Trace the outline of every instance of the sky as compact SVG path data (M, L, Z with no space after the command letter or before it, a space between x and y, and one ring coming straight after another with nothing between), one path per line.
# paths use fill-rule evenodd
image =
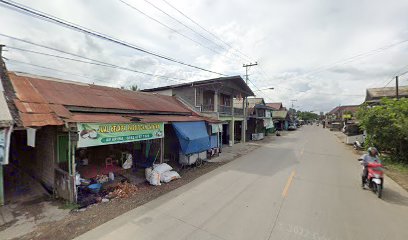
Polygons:
M292 106L303 111L326 112L339 105L359 104L364 101L366 87L394 86L393 76L401 75L400 85L408 85L408 76L402 74L408 71L408 23L407 19L408 1L404 0L348 0L338 1L316 0L223 0L80 0L26 1L20 0L15 2L155 53L208 70L230 76L246 74L242 64L258 62L257 66L249 68L249 85L257 96L265 98L265 102L281 102L288 107ZM115 68L111 68L31 53L14 48L74 58L69 55L25 43L0 35L0 43L6 45L4 56L9 70L115 87L135 85L142 89L219 77L219 75L169 61L117 44L11 10L0 3L0 34L10 36L129 69L150 73L156 76L151 76Z

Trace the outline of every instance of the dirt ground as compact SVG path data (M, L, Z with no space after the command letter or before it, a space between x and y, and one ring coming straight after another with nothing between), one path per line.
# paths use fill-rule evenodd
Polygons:
M407 191L408 191L408 169L403 169L395 166L391 164L384 163L385 174L396 182ZM333 132L335 135L339 140L340 141L344 143L345 141L345 135L341 132ZM365 154L365 151L359 151L354 149L352 145L344 145L351 151L355 152L357 155L361 155Z
M182 178L160 186L153 187L147 183L138 184L138 191L131 197L122 199L116 198L106 203L102 203L90 206L83 211L73 211L66 217L58 221L41 224L33 231L26 235L14 239L57 239L61 240L68 239L72 239L122 214L154 199L185 184L206 173L211 171L225 163L208 163L198 168L193 168L180 171Z
M61 209L63 204L59 204L60 210L53 218L49 218L45 221L27 221L27 218L23 218L24 224L22 223L16 227L16 220L0 226L0 231L11 231L8 235L15 234L13 239L57 239L61 240L74 238L126 212L144 204L162 195L188 183L202 175L207 173L230 161L231 161L256 149L262 145L270 142L274 140L275 136L268 136L263 141L251 142L244 144L237 144L232 147L224 148L222 154L217 158L215 158L201 166L177 170L182 178L171 182L157 186L152 186L145 182L137 185L138 189L135 194L127 198L115 198L108 202L92 205L82 210L73 210ZM27 209L25 215L32 215L26 213L36 211ZM59 203L50 201L47 204L57 204ZM43 218L44 213L39 213L43 215L35 215ZM30 205L34 209L36 205ZM44 203L38 202L39 206ZM17 232L23 229L23 232Z

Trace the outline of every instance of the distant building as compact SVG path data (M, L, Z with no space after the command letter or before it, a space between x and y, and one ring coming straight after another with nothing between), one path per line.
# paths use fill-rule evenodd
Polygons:
M345 106L340 106L336 107L326 114L332 120L342 120L346 118L350 118L354 117L359 107L359 105L343 105Z
M373 105L378 104L381 100L383 98L396 98L396 88L394 87L385 87L383 88L369 88L366 90L366 94L365 103L367 103ZM400 86L399 89L399 98L404 98L402 97L408 98L408 86Z
M222 127L222 140L223 144L233 144L244 140L242 136L244 135L242 125L243 127L244 118L243 105L239 108L234 106L233 99L243 99L249 96L254 96L254 93L240 76L230 76L192 82L142 90L142 92L148 92L177 97L181 101L187 106L200 114L217 119L223 122Z
M272 108L273 110L278 111L284 111L288 110L284 107L283 106L282 102L277 102L275 103L266 103L267 106Z
M274 103L266 103L266 107L267 106L273 109L272 113L272 117L274 124L275 129L280 130L287 130L289 125L290 119L290 115L286 108L286 107L283 106L282 102L278 102Z
M247 139L255 140L259 140L269 133L273 130L274 126L272 119L272 112L273 108L266 106L265 102L263 98L247 98L247 116L248 118L246 136ZM234 99L234 107L239 108L243 108L244 104L244 99Z

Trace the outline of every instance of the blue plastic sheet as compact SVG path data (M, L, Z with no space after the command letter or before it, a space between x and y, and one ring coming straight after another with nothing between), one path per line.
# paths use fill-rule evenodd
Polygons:
M217 148L218 146L217 135L212 135L210 136L211 148Z
M210 140L205 123L202 121L197 122L178 122L172 124L180 143L181 150L185 155L189 154L202 152L210 149Z

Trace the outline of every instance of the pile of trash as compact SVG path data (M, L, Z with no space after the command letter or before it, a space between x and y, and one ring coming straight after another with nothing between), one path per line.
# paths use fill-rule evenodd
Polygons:
M100 175L97 175L95 178L98 183L102 183L101 184L109 181L109 177L107 175L103 175L104 174Z
M111 192L109 192L108 197L110 199L118 197L121 198L127 198L135 193L138 189L135 185L131 184L126 181L122 183L120 183L113 188L115 189Z
M80 208L85 208L90 205L97 204L101 202L104 203L116 198L126 198L130 197L135 194L138 190L137 186L129 182L127 178L122 179L118 184L114 183L109 176L103 175L99 175L89 181L88 185L82 185L77 186L77 202ZM103 182L104 186L100 183Z
M153 168L146 168L145 171L145 176L147 181L152 185L157 186L161 185L161 182L167 183L173 180L181 178L179 174L175 171L171 171L174 169L171 166L165 163L161 163L163 164L155 164L154 163Z

